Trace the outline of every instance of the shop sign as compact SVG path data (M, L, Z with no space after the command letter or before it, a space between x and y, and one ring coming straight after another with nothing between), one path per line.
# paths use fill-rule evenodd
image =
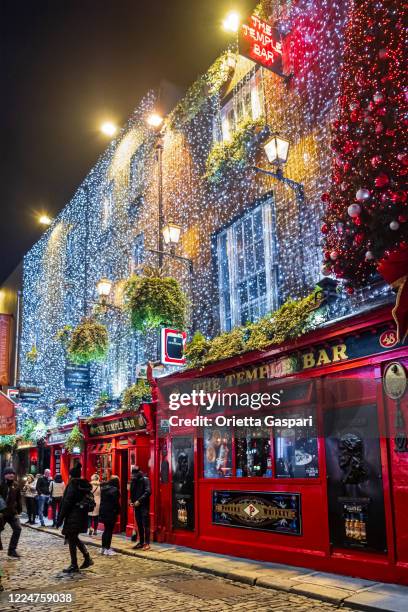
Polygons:
M24 386L26 387L21 386L19 389L19 393L20 401L26 404L36 404L41 397L43 391L37 387Z
M65 389L88 389L90 385L90 365L79 365L67 362L65 366Z
M15 403L3 393L0 390L0 435L11 435L16 433Z
M242 24L239 31L239 53L266 68L278 74L283 77L282 44L280 35L277 29L267 22L255 15L251 15L247 23Z
M186 341L186 332L168 328L162 328L161 333L161 363L168 365L184 365L186 361L184 356L184 352Z
M386 366L383 377L383 385L385 393L390 399L397 400L403 397L407 388L408 383L406 370L402 364L398 362L392 362Z
M250 366L244 369L233 372L225 377L227 386L232 386L244 384L263 379L273 379L291 375L301 372L310 371L319 367L338 364L353 359L367 356L372 354L384 352L394 347L392 341L394 330L387 329L385 333L383 329L376 334L371 331L364 332L357 336L349 336L342 341L327 345L314 347L285 356L260 365ZM388 342L386 342L384 333L387 334Z
M48 435L47 440L47 444L49 445L60 444L64 444L72 430L68 430L64 431L58 431L52 432Z
M141 413L133 417L125 417L106 422L94 423L88 425L90 437L94 437L104 435L123 433L146 429L146 422L145 418Z
M10 354L10 344L11 322L11 315L0 314L0 385L7 385L10 383L9 376L10 360L9 362Z
M218 491L213 491L213 504L212 509L213 523L219 525L253 529L291 535L301 535L301 497L299 493L266 492Z

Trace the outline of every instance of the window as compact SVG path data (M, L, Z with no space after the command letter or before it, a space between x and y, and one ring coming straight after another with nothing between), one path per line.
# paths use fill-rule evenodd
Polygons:
M228 428L204 428L204 478L224 478L232 475L232 448L231 433Z
M113 212L114 202L114 181L112 180L107 187L103 197L102 214L102 226L104 230L107 229L110 223Z
M266 428L257 428L240 428L235 431L235 437L236 477L272 477L272 471L271 438L270 431Z
M130 199L136 198L142 194L144 186L145 178L145 171L144 148L142 144L136 151L131 158L130 163L130 178L129 182L130 192Z
M220 314L221 328L227 331L238 325L257 320L268 312L277 308L277 263L274 224L274 218L272 201L268 200L251 211L218 234L217 241L218 270L220 299Z
M319 476L318 457L317 430L316 424L312 427L305 427L299 428L295 427L291 429L285 428L280 430L277 426L274 431L275 433L274 445L275 451L275 472L277 478L313 478ZM296 418L303 419L313 415L313 423L315 423L315 410L308 408L299 410L287 412L286 410L282 418Z
M264 112L261 70L255 69L255 71L251 71L238 85L235 89L232 96L221 109L221 136L224 141L230 141L233 133L245 119L258 119Z

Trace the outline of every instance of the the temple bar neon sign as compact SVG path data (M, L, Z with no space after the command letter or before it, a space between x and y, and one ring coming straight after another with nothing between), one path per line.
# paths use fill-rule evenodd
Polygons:
M268 23L254 15L249 18L249 22L241 25L239 32L239 53L244 56L280 75L283 76L282 45L278 31Z

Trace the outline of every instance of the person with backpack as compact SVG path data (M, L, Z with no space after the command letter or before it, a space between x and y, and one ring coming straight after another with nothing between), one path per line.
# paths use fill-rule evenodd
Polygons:
M10 466L5 468L3 475L3 479L0 485L0 534L7 522L11 526L12 532L8 548L8 556L17 559L21 557L16 551L22 529L20 524L19 515L22 511L22 505L21 494L19 485L15 481L16 474L14 469ZM0 538L0 548L2 551L3 547Z
M109 481L101 485L101 499L99 513L99 518L104 524L104 531L102 535L102 545L101 554L111 556L116 554L111 548L112 537L115 524L118 516L121 510L120 503L120 481L118 476L112 476Z
M53 527L56 527L57 523L57 517L60 510L62 499L64 493L65 487L61 474L57 473L54 478L50 485L50 492L52 512L53 522Z
M91 480L92 492L94 496L95 503L95 507L93 511L89 513L88 518L88 533L90 536L97 535L98 526L99 520L99 515L101 496L101 485L99 475L96 473L92 475Z
M132 468L132 474L130 486L130 505L134 508L134 512L139 534L139 542L132 548L137 549L150 550L150 505L151 487L149 478L145 476L139 467L136 466Z
M76 573L81 569L85 569L94 564L85 545L79 538L79 534L87 532L88 524L88 513L94 509L95 503L92 492L92 488L89 482L85 478L81 478L81 464L77 463L70 471L70 479L63 496L60 511L57 520L57 527L63 526L62 533L69 545L71 563L69 567L63 570L64 573L71 574ZM84 560L80 568L78 567L77 554L77 548L82 553Z

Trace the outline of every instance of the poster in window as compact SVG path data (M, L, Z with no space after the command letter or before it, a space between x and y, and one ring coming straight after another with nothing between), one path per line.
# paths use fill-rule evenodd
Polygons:
M276 477L281 478L315 478L319 476L318 453L318 444L315 412L309 408L302 411L290 412L285 412L285 418L304 418L312 414L313 416L313 426L309 427L295 427L291 429L282 429L276 428L275 433L275 463Z
M205 428L204 433L204 478L223 478L232 476L232 448L231 433L229 429L220 427L221 428Z
M299 493L270 492L213 491L213 524L252 529L291 535L301 535L301 497Z
M194 530L194 440L192 436L172 438L172 509L173 529Z

